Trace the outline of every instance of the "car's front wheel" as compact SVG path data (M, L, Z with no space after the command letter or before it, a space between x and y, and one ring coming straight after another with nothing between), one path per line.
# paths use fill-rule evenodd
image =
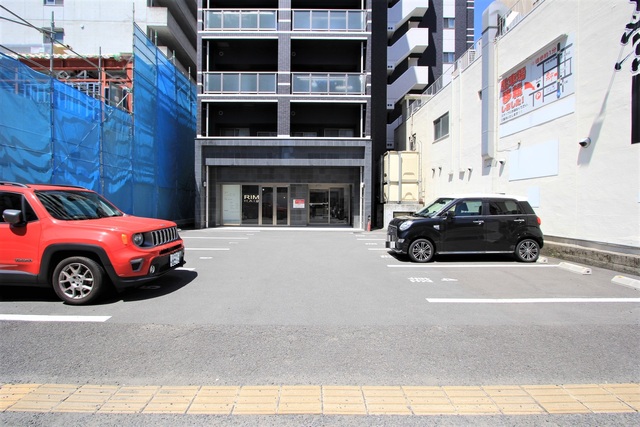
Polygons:
M86 304L96 300L102 292L104 277L104 270L99 264L90 258L82 257L70 257L61 261L55 269L52 278L52 283L54 290L59 297L68 304L77 305Z
M430 261L433 258L435 250L433 244L429 240L425 239L416 239L409 247L408 254L410 258L413 262L425 263Z
M538 260L540 253L540 246L535 240L531 239L524 239L517 244L515 251L515 255L518 260L522 262L534 262Z

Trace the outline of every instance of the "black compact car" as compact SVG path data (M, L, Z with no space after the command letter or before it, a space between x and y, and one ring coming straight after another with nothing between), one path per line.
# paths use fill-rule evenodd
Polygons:
M395 218L388 224L386 247L398 253L408 255L413 262L430 262L435 254L493 254L506 253L513 254L521 262L536 262L544 243L543 235L540 227L541 221L527 201L521 198L502 195L469 195L463 196L440 197L421 210L410 216Z

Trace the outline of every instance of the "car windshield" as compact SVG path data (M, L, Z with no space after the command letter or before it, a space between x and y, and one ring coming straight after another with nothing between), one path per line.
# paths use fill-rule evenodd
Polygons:
M78 220L95 219L116 216L121 216L124 214L105 199L96 193L87 191L57 190L52 190L48 191L39 191L35 193L50 214L56 219L65 220Z
M453 200L453 198L439 198L416 213L416 215L426 217L432 217L443 208Z

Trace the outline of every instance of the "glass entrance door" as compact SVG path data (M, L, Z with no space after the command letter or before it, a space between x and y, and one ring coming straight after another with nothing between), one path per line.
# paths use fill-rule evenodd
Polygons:
M261 225L273 225L273 219L274 217L273 212L274 208L273 197L273 187L261 187Z
M283 187L261 186L261 197L260 201L261 207L261 211L260 225L288 225L289 212L288 193L288 187Z
M329 210L329 189L309 189L309 224L328 224L330 219Z
M289 202L288 187L277 187L276 190L277 195L276 196L276 225L288 225L289 211Z
M345 188L330 188L330 224L347 224L349 217L348 207L345 201Z
M349 209L350 199L349 187L331 187L327 186L323 188L313 188L309 189L309 224L350 224L350 213Z

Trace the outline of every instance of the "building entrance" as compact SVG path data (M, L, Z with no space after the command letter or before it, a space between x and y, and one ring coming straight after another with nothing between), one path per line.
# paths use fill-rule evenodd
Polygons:
M329 187L327 188L310 188L309 193L309 224L349 224L348 199L348 190L344 188Z
M224 184L220 187L221 202L220 209L222 225L273 226L333 225L342 224L346 225L351 224L351 185L303 184L290 185L278 184Z

